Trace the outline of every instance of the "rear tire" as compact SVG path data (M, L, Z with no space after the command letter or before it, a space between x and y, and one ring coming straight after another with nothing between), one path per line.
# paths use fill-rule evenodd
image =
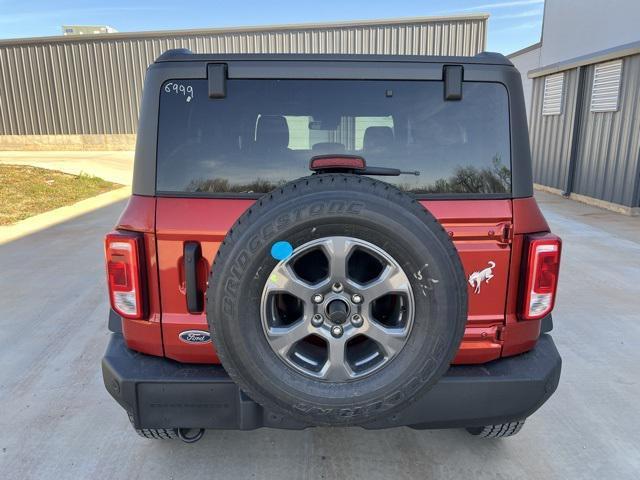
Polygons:
M466 429L471 435L484 438L500 438L513 436L521 430L526 420L519 420L521 421L510 422L502 424L490 425L482 427L470 427Z
M177 429L139 429L134 426L133 416L129 413L129 419L137 434L142 437L147 439L166 440L171 440L179 438Z

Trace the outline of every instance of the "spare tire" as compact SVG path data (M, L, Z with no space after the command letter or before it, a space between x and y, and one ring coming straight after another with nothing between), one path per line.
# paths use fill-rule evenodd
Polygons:
M210 273L207 297L207 318L217 352L228 374L252 399L272 410L312 425L342 425L365 424L401 410L436 383L448 368L460 345L467 317L467 290L461 262L452 241L434 217L413 198L387 183L356 175L322 174L296 180L262 197L237 220L220 247Z

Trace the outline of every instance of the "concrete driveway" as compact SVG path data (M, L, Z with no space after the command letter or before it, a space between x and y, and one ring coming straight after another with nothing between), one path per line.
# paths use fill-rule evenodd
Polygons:
M102 235L112 226L123 205L119 203L0 247L0 476L5 479L46 478L106 478L257 478L272 479L331 478L384 479L431 478L631 479L640 477L640 313L640 218L628 218L541 193L542 207L555 232L565 240L560 292L553 333L565 363L559 390L514 439L480 440L460 431L416 431L406 428L383 431L320 428L297 432L262 429L254 432L210 431L197 445L144 440L134 435L123 412L103 389L99 362L108 338L106 327L107 309L102 259Z
M82 173L93 175L109 181L123 185L131 185L132 179L133 162L134 152L130 151L0 151L0 164L29 165L37 167L56 170L75 175Z

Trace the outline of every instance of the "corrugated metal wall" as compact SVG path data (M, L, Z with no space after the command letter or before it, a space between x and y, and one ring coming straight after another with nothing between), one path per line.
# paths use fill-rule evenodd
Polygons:
M277 27L260 29L141 33L135 34L108 34L98 37L63 37L0 42L0 72L2 76L0 94L0 135L93 134L135 134L145 68L166 49L185 47L197 53L311 53L451 55L474 55L484 50L486 34L486 16L477 15L463 18L459 17L388 22L298 27Z
M622 69L622 81L619 99L619 109L615 112L590 112L590 102L595 66L591 65L586 68L581 127L576 168L574 179L574 192L611 202L629 206L637 206L636 191L638 173L638 159L640 151L640 54L624 58Z
M591 94L595 65L584 66L583 98L578 138L573 139L578 82L578 69L565 70L565 89L562 114L543 116L542 111L544 84L544 76L533 78L533 90L530 133L534 178L534 182L562 190L566 187L572 142L576 142L577 152L572 192L602 200L630 207L640 206L640 54L624 57L619 107L615 112L590 112Z
M533 90L532 94L530 136L534 182L560 189L564 188L566 182L571 146L571 139L574 126L574 117L577 87L577 70L565 71L564 88L562 103L562 113L558 115L542 115L545 77L538 77L533 80Z

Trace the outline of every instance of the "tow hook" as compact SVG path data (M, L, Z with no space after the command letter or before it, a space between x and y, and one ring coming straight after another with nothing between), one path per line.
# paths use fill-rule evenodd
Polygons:
M204 435L206 429L200 429L193 435L189 435L189 432L194 429L184 428L178 428L177 433L178 437L185 443L194 443L200 440Z

